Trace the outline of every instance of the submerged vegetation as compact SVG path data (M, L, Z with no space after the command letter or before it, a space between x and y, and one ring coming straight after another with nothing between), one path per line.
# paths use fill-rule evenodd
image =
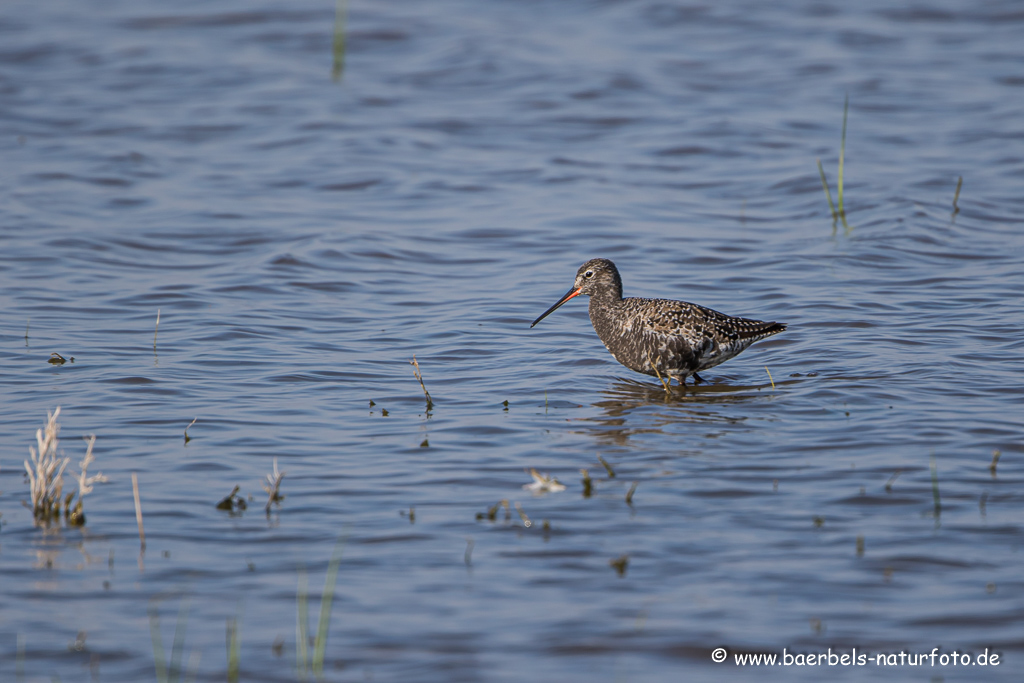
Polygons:
M338 538L328 567L321 599L316 633L311 638L308 630L309 602L308 579L304 568L297 569L295 649L296 659L296 679L307 682L311 674L316 681L324 681L323 668L335 590L346 534ZM154 664L157 683L187 683L196 679L201 653L195 649L190 654L187 669L183 665L191 599L184 595L180 601L169 658L164 648L157 599L151 600L148 612ZM225 647L227 664L227 680L232 683L241 680L241 645L239 617L227 618ZM284 645L275 641L273 648L279 654Z
M273 469L271 473L266 475L262 488L269 495L264 508L269 519L272 506L284 500L285 496L280 493L280 488L286 472L279 470L276 456L273 461ZM216 509L227 511L233 515L238 515L245 511L248 507L247 499L238 493L242 490L240 485L234 485L230 493L215 504ZM253 500L250 494L248 499Z
M820 158L816 160L821 181L833 219L833 230L836 226L837 222L841 221L846 230L851 229L846 220L844 201L844 167L845 147L848 112L848 94L844 104L840 151L839 150L837 189L838 207L833 203L830 190Z
M585 499L591 497L593 488L593 481L589 474L589 470L584 468L580 470L582 477L581 483L582 485L582 495Z
M833 231L840 222L848 232L852 227L848 224L845 210L844 187L845 148L846 142L849 102L848 94L844 100L843 114L837 172L837 200L834 204L830 188L820 157L816 161L820 179L833 220ZM955 220L960 211L958 203L963 183L963 175L958 177L952 204L951 220Z
M997 467L999 460L1001 456L1001 451L997 449L993 451L993 454L991 462L989 466L989 470L993 479L995 479L997 475Z
M199 663L200 653L194 651L190 657L190 664L183 678L182 662L190 602L187 597L181 600L173 637L171 653L169 662L165 654L160 628L159 613L155 599L150 602L149 611L149 621L152 644L154 665L157 683L179 683L183 680L187 682L195 680L197 668Z
M338 540L328 568L321 600L316 634L311 639L308 633L308 584L305 569L297 569L298 583L296 594L296 675L298 680L306 681L311 673L317 682L323 680L323 666L334 594L344 541L343 537ZM187 683L196 679L201 652L194 649L190 655L187 670L182 667L188 623L190 599L186 596L181 599L174 631L170 657L165 653L156 598L150 602L149 621L156 678L158 683ZM234 683L240 680L241 659L238 616L229 618L226 623L226 638L227 680ZM283 645L275 642L274 647L276 653ZM313 652L308 652L311 644Z
M640 482L633 482L628 491L625 498L625 502L632 507L632 502L633 496Z
M224 510L230 512L241 512L247 509L247 504L244 498L238 494L241 488L239 485L235 485L229 494L219 501L215 507L219 510Z
M299 571L297 598L296 645L296 671L300 680L305 681L310 673L318 680L322 679L325 654L335 587L346 536L342 535L337 541L328 567L323 591L321 597L317 631L312 641L313 651L311 658L308 651L309 638L308 633L308 598L307 581L304 569Z
M597 458L598 460L605 469L609 477L609 478L613 478L617 475L614 470L611 466L602 456L598 455Z

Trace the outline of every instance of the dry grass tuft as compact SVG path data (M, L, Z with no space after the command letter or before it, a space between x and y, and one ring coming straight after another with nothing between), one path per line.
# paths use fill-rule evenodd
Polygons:
M58 421L61 410L58 406L53 413L48 413L47 425L36 432L37 447L30 446L30 459L23 462L29 479L31 503L34 517L38 523L49 524L60 519L63 488L63 474L71 458L58 455L60 425ZM101 472L89 477L87 473L89 466L94 462L93 449L97 437L89 435L87 452L80 464L81 472L76 478L78 486L78 499L73 509L71 505L76 493L69 493L63 501L65 519L70 525L81 526L85 520L82 508L84 496L93 491L93 484L108 481Z
M266 475L266 479L267 483L263 485L263 490L268 493L268 500L265 507L265 511L269 515L272 504L279 503L285 497L279 493L281 483L286 473L278 470L277 458L275 457L273 461L273 473Z

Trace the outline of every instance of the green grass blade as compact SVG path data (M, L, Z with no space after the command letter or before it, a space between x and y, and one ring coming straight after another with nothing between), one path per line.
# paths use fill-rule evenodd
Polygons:
M323 593L321 601L319 620L315 642L315 646L313 658L313 673L319 680L322 675L331 610L336 580L346 536L342 535L337 541L332 558L329 564Z
M227 651L227 677L228 683L239 683L240 657L240 648L237 617L227 620L226 628Z
M183 651L184 640L187 627L189 607L189 600L183 597L180 607L175 629L170 660L170 667L168 673L168 679L169 683L177 683L181 680Z
M162 645L162 640L160 632L159 615L155 605L152 602L149 607L149 619L156 679L158 683L168 683L168 676L165 656Z
M333 55L332 80L337 81L341 79L344 68L345 51L346 45L345 36L347 9L347 0L336 0L336 14L334 26L333 43Z
M838 167L838 188L837 192L838 198L838 212L840 216L845 216L844 205L844 164L848 109L848 93L844 102L844 112L841 139L841 144Z
M822 186L827 198L830 210L835 221L837 217L837 214L830 192L821 162L819 157L817 164L822 184Z
M309 670L308 651L308 579L304 568L300 567L298 571L297 604L296 639L296 669L301 681L305 681Z
M197 677L199 664L201 659L201 652L193 650L190 656L189 662L185 677L184 679L185 683L194 683Z

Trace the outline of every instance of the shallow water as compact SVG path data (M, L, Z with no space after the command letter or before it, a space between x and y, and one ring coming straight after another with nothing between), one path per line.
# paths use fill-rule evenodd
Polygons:
M9 3L0 19L0 360L4 389L0 405L0 679L157 681L156 629L168 661L180 612L183 664L201 681L226 679L226 625L238 622L241 681L295 681L297 595L303 576L309 582L309 630L314 633L326 571L339 538L341 555L323 674L326 680L508 681L535 680L1015 680L1024 652L1021 399L1024 239L1021 12L1015 3L932 2L894 10L889 3L780 2L699 6L660 2L441 2L350 3L344 79L330 80L334 3ZM566 290L580 262L596 255L616 260L628 295L684 298L736 315L788 322L790 329L704 375L709 384L672 391L616 365L590 327L583 302L572 301L531 331L528 324ZM61 405L62 448L77 466L86 434L97 434L95 467L111 479L85 498L86 527L45 531L33 525L21 463L49 411ZM846 651L1000 653L1000 666L737 667L731 654ZM850 99L845 165L847 226L833 226L814 160L821 157L834 197L843 101ZM278 458L285 501L266 517L261 482ZM555 475L568 490L531 497L529 467ZM253 500L241 515L214 508L235 484ZM138 473L147 544L140 556L131 480ZM429 413L409 362L415 354L435 405ZM59 367L45 362L53 351L76 360ZM713 648L728 648L728 663L712 663ZM581 468L594 480L585 498Z

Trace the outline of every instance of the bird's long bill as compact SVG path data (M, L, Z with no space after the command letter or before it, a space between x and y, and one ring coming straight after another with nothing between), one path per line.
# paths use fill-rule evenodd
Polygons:
M533 327L546 317L568 301L581 293L581 288L574 288L571 289L552 306L535 320L531 325L531 329Z

